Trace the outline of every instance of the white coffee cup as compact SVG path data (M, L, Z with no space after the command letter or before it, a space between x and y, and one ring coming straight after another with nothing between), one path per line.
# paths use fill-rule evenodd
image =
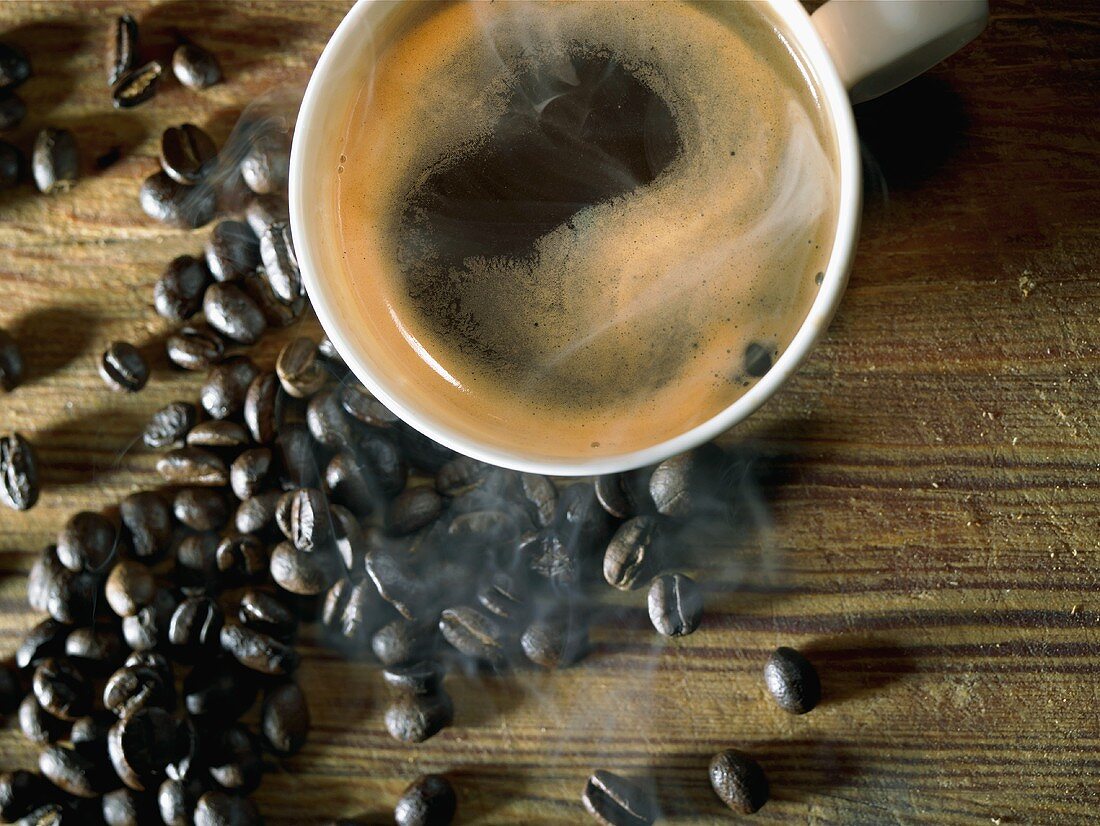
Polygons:
M334 32L312 75L299 113L293 142L289 187L291 222L298 260L312 304L328 336L355 375L391 410L422 433L468 456L519 470L562 476L604 474L652 464L714 438L753 413L789 379L827 327L840 302L853 259L859 229L861 206L861 175L859 145L851 104L880 95L915 77L966 44L984 29L988 16L987 0L830 0L810 16L796 0L768 0L771 7L813 72L831 117L839 159L838 223L831 253L818 294L797 334L764 377L716 416L685 432L642 449L613 455L604 453L557 458L532 455L494 442L490 434L472 432L452 418L415 400L401 376L380 369L374 350L353 327L355 320L336 280L325 276L339 263L341 250L334 249L336 233L324 229L335 218L326 204L337 152L334 144L347 109L347 96L337 93L350 70L369 71L375 49L391 36L394 11L409 0L359 0Z

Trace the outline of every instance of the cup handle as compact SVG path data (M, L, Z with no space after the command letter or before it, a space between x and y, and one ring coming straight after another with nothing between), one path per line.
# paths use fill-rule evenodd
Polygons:
M988 0L829 0L812 14L812 22L823 40L854 103L871 99L892 90L927 70L965 45L983 31L988 20Z

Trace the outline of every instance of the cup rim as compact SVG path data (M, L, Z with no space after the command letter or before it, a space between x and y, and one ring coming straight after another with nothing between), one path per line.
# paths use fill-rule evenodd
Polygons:
M583 476L613 473L651 465L705 443L733 427L755 412L793 375L826 330L840 302L854 255L860 220L862 182L858 138L850 100L827 49L808 14L796 0L767 0L817 77L837 141L840 188L833 246L818 292L796 335L764 376L739 398L704 422L672 438L638 450L586 458L552 459L527 456L473 441L433 415L408 406L393 390L395 383L377 374L343 333L318 261L319 251L309 228L315 210L307 196L307 168L319 139L318 112L328 103L324 81L345 55L356 47L355 33L371 13L385 13L405 0L357 0L331 36L310 78L297 119L290 160L289 213L302 278L317 317L333 345L358 379L384 404L410 426L459 453L514 470L558 476Z

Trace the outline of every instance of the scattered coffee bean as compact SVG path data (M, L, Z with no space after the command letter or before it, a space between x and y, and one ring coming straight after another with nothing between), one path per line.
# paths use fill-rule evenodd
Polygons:
M166 676L159 669L146 665L126 665L112 673L105 685L103 693L103 704L106 710L120 718L130 715L143 708L156 707L171 711L175 704L174 688L170 675Z
M146 214L153 219L171 226L183 229L193 229L204 225L213 219L216 209L216 190L205 183L189 186L178 183L161 170L144 180L139 193L139 201Z
M249 798L232 795L218 791L209 791L200 797L194 811L194 826L259 826L263 821L255 805Z
M238 616L242 623L282 641L290 641L296 633L298 621L294 613L277 597L266 591L248 587L240 596Z
M247 294L257 303L269 326L276 328L286 327L294 323L302 316L307 304L304 294L287 304L276 296L269 283L265 270L261 267L243 277L242 283Z
M724 478L725 455L717 445L708 444L661 462L654 470L649 480L649 490L653 503L660 514L676 517L686 517L696 511L699 499L709 502L723 499L723 488L729 483Z
M203 262L190 255L180 255L170 262L154 286L154 303L157 313L170 321L183 321L192 316L202 308L203 295L211 279L209 271Z
M199 423L188 432L186 439L186 445L194 447L229 448L240 448L250 443L250 436L247 430L239 423L222 419L215 419L210 421Z
M520 477L524 498L531 507L534 513L536 523L541 527L547 527L553 523L557 505L557 491L553 483L546 477L538 474L524 473Z
M746 348L744 360L744 370L750 377L762 377L770 370L773 357L773 351L758 343L752 343Z
M307 398L322 388L328 376L318 358L317 348L314 340L304 337L299 337L287 343L280 352L276 364L276 372L283 389L290 395L296 398Z
M116 562L107 579L105 591L107 602L119 617L131 616L143 607L151 603L156 592L156 585L152 574L146 566L134 561L122 560Z
M610 585L621 590L631 590L649 578L660 565L659 525L655 517L641 516L629 520L621 525L612 538L606 550L603 563L604 578Z
M180 368L193 371L204 370L221 361L224 356L225 346L223 339L209 327L194 327L188 326L179 330L166 340L166 350L169 360Z
M185 537L176 548L176 575L184 584L202 588L208 585L214 585L218 574L216 553L219 540L216 534L208 531L191 534Z
M217 154L217 149L212 138L204 131L193 124L185 123L180 126L170 127L164 131L161 138L159 159L164 172L178 183L190 186L202 180L214 165ZM219 277L211 265L211 271L218 280L227 280ZM207 255L208 265L211 258Z
M442 513L443 502L438 493L432 488L423 486L407 489L393 499L386 516L387 528L394 535L400 536L414 532L435 520Z
M183 703L188 714L214 724L225 724L235 721L252 706L257 695L257 684L254 676L246 672L231 660L218 658L199 661L185 678L182 685Z
M25 672L36 668L45 659L60 655L64 652L65 641L70 630L67 626L52 619L46 619L33 626L24 636L15 654L15 660L17 667Z
M0 328L0 389L10 392L22 381L24 374L24 363L20 349L14 338L4 330Z
M282 495L281 491L273 490L263 492L241 502L234 517L234 525L237 531L244 534L263 533L273 526L277 504Z
M285 303L291 303L304 293L289 223L278 222L267 227L260 239L260 254L266 276L276 297Z
M51 790L41 775L23 770L16 770L0 774L0 822L14 823L48 801L53 795Z
M773 652L764 668L765 683L770 693L781 708L793 714L804 714L812 710L819 703L821 695L820 679L816 670L806 657L796 650L788 647L779 647Z
M123 636L129 646L136 651L150 651L159 645L167 635L168 626L177 604L176 598L166 589L158 589L152 604L140 609L135 615L126 617L122 621Z
M9 189L17 185L20 179L24 164L22 152L15 146L5 141L0 140L0 190Z
M340 401L340 393L337 387L328 387L317 392L309 401L306 412L306 422L312 436L319 444L332 449L348 448L355 439L356 432L352 427L352 423L345 413Z
M21 511L29 509L37 502L40 490L37 458L33 446L18 433L14 432L0 438L0 501L10 508Z
M114 525L106 518L98 513L83 511L71 516L58 536L57 547L58 558L65 567L74 572L86 570L102 570L114 555L117 533Z
M19 706L17 714L20 729L27 740L40 745L48 743L56 742L64 737L68 728L66 723L43 709L33 693L27 695Z
M527 581L521 577L499 571L494 573L477 590L477 600L484 608L509 623L521 622L528 613L527 596Z
M116 18L111 28L108 44L107 66L108 70L108 84L113 87L121 78L135 67L137 59L138 43L138 27L134 18L129 13Z
M276 410L279 385L278 380L274 373L266 372L258 375L252 380L247 389L243 408L244 420L253 438L257 443L265 444L273 440L276 434L277 417Z
M37 189L46 194L68 191L75 184L79 170L79 161L76 143L73 133L66 129L44 128L38 134L34 144L32 156L32 172Z
M281 193L273 193L271 194L259 195L251 199L246 209L246 220L258 237L262 237L269 226L278 223L289 223L289 212L285 195Z
M734 749L728 749L712 757L709 768L709 774L712 787L719 798L731 809L742 814L751 814L759 810L769 799L769 783L761 765L747 755Z
M588 780L582 796L582 801L586 809L597 821L606 826L648 826L654 822L658 814L655 804L648 794L636 784L610 772L601 770L595 772Z
M247 626L228 622L221 630L220 641L222 649L242 665L259 673L273 676L289 674L298 667L298 656L294 649L270 636Z
M149 368L143 356L132 344L117 341L110 344L100 360L98 367L101 376L108 386L115 390L130 392L137 392L144 387L149 377Z
M634 508L628 491L624 483L626 478L621 474L611 474L598 477L595 482L595 489L597 498L601 506L612 516L619 519L627 519L634 515Z
M228 483L228 471L223 460L217 456L203 449L189 447L172 450L159 459L156 466L158 471L165 480L171 484L207 486L220 486Z
M283 589L295 594L310 596L321 594L329 588L335 578L336 564L331 555L319 551L313 552L301 550L290 542L281 542L271 551L270 562L270 571L272 579Z
M397 826L446 826L452 822L457 808L457 798L453 788L446 778L437 774L421 775L404 790L395 808L394 819Z
M496 664L503 660L505 651L506 633L498 619L469 606L445 609L440 615L439 628L445 640L460 652L471 658Z
M87 622L93 619L102 609L100 601L99 574L91 572L74 573L66 569L52 581L47 598L47 612L56 620L68 625Z
M108 752L111 764L118 776L126 786L137 791L150 790L157 787L164 778L165 768L174 756L176 744L176 729L175 720L169 712L156 706L146 706L119 720L113 725L108 734Z
M194 530L201 531L218 530L225 525L229 517L229 510L225 497L221 491L205 488L184 488L176 492L173 502L173 513L180 523Z
M492 470L492 466L469 457L458 455L446 463L436 472L434 481L436 490L441 494L447 496L457 496L481 485Z
M204 313L209 324L224 336L242 344L252 344L259 340L267 325L266 320L254 300L233 283L223 282L215 282L208 287L204 295L203 304Z
M26 105L20 96L11 90L0 91L0 130L13 129L21 123L26 114Z
M428 592L424 582L419 576L409 570L403 562L387 551L371 551L365 555L364 565L380 596L397 610L405 619L416 620L428 599Z
M200 392L200 401L204 410L214 419L225 419L235 416L243 410L246 400L249 386L260 373L259 369L251 359L246 356L235 356L217 365L210 370Z
M215 279L219 281L232 281L240 279L255 271L260 262L259 241L247 223L233 220L226 220L218 223L213 230L205 248L205 258L208 268Z
M351 381L342 388L340 398L342 406L347 413L365 424L378 428L390 428L398 421L397 417L380 402L362 385L357 381Z
M402 619L396 619L383 626L372 635L371 646L374 654L383 665L390 666L398 665L420 659L431 649L434 636L433 629L426 625Z
M217 569L223 576L232 578L236 581L245 580L255 580L263 577L269 569L269 560L262 541L253 535L245 534L230 534L220 539L215 552L215 558Z
M168 629L168 641L175 647L176 656L188 659L194 659L202 649L209 649L218 645L224 619L222 611L217 602L208 597L189 597L181 602L172 616Z
M39 554L28 573L27 588L27 597L28 605L37 612L46 612L48 595L54 580L64 568L57 557L56 545L49 545Z
M187 433L195 426L197 419L197 411L194 405L188 402L176 401L169 404L157 411L150 419L143 431L143 441L150 448L159 449L184 445Z
M318 548L332 537L332 520L324 494L319 490L311 488L303 488L284 493L276 511L276 521L283 534L299 550L310 552Z
M304 695L297 683L287 682L273 688L268 691L265 697L261 714L261 730L266 745L274 753L281 756L288 756L297 753L305 743L310 727L310 713Z
M172 54L172 70L180 84L192 90L202 90L218 83L222 78L221 68L215 57L208 51L189 41L178 46Z
M249 188L258 195L284 190L289 172L290 140L286 133L275 128L265 129L252 140L240 166L242 177Z
M312 438L304 427L295 424L281 427L275 440L276 452L281 464L284 475L284 485L288 487L297 487L318 486L320 482L320 469L317 464Z
M113 86L112 95L112 101L115 108L130 108L140 105L154 96L164 73L164 66L158 61L154 60L133 69L123 74Z
M229 471L231 489L238 499L245 500L261 492L270 479L273 469L273 454L269 448L262 447L245 450L231 463Z
M453 717L453 702L447 693L441 689L437 693L426 694L402 693L394 698L384 713L384 725L391 736L397 740L409 743L423 742L451 724Z
M657 631L666 636L682 636L690 634L696 630L702 618L703 606L702 594L698 586L691 578L679 573L657 577L653 580L648 595L648 610L651 621Z
M583 549L595 548L602 544L610 533L611 524L610 517L598 502L593 484L580 483L568 486L559 493L558 506L554 524L557 534L568 546Z
M537 619L527 626L520 639L520 645L526 657L533 663L547 669L554 669L568 665L580 659L586 651L588 643L587 629L584 623L567 611L557 611L546 617Z
M375 489L376 486L366 463L349 451L340 451L333 456L325 470L325 489L332 500L353 509L360 514L366 514L372 512L378 499Z
M65 653L75 666L94 676L108 673L122 661L125 655L123 645L116 626L100 624L72 629L66 640Z
M91 686L84 674L65 659L57 658L46 658L36 667L32 680L32 686L34 695L43 709L59 719L71 721L88 713L91 706Z
M0 89L11 89L20 85L31 76L32 71L30 62L20 49L7 43L0 43Z
M39 769L48 780L60 789L72 795L83 798L95 797L102 792L106 779L105 773L100 765L76 751L59 745L52 745L45 748L39 755Z
M154 492L147 491L130 494L120 504L120 515L123 526L128 535L131 549L135 557L142 561L151 562L160 558L167 549L171 536L172 529L170 508L164 498Z

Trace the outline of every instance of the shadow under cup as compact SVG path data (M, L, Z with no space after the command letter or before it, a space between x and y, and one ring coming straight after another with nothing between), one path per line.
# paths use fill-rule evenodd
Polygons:
M836 229L823 273L804 319L767 374L745 390L730 391L731 402L697 420L639 424L628 415L619 417L617 439L570 440L561 438L543 416L496 415L492 407L471 405L468 389L447 386L432 363L433 353L400 325L400 316L375 286L359 284L364 293L356 295L356 278L349 277L338 208L339 170L347 161L343 139L355 97L368 89L379 57L423 11L423 4L361 0L349 13L329 43L311 79L297 123L291 163L290 206L297 253L310 298L327 333L356 376L404 421L459 452L502 466L557 475L583 475L610 472L650 464L715 437L759 407L793 371L828 324L845 285L858 226L859 196L859 159L850 105L833 67L804 10L793 0L776 0L769 9L800 60L800 70L813 77L814 95L820 94L834 149L838 186ZM377 302L370 313L363 311L364 299Z

